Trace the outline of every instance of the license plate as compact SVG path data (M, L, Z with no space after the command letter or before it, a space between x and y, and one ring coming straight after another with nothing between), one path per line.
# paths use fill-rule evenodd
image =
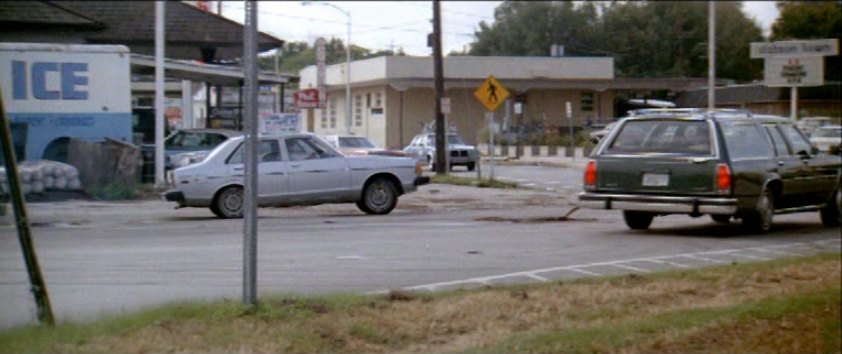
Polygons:
M669 174L663 174L645 173L643 176L642 185L645 186L661 187L669 185Z

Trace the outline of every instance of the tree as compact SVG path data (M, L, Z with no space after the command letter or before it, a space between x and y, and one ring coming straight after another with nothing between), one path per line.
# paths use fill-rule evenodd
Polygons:
M576 7L571 1L534 2L504 1L495 11L495 21L492 26L482 21L479 25L480 29L475 34L479 40L471 46L470 54L481 56L501 55L522 56L546 56L550 54L550 49L553 44L565 45L566 55L582 55L591 53L590 43L594 37L593 29L597 16L595 7L592 2Z
M309 46L308 42L289 42L285 44L280 60L280 72L293 74L297 75L299 71L307 66L316 64L315 48ZM346 60L345 46L341 39L331 38L327 43L325 48L326 60L326 64L330 65L335 64L344 63ZM398 53L388 50L381 50L373 51L362 47L351 45L351 60L357 60L364 59L373 57L395 55L405 55L401 49ZM261 70L268 71L274 71L274 54L259 57L259 66Z
M564 44L566 56L614 56L616 75L623 77L707 77L707 54L708 2L667 1L613 2L598 6L593 2L585 2L580 5L568 1L538 2L522 2L506 1L495 9L495 21L492 25L481 21L471 53L475 55L548 56L551 44ZM717 2L717 76L742 81L754 80L762 76L762 63L755 63L748 57L750 42L763 40L760 28L741 11L741 2Z
M822 39L835 38L842 42L842 5L838 1L826 2L779 2L777 6L780 12L778 19L772 26L771 40L791 40ZM825 57L825 79L832 81L842 81L842 65L837 55L836 57Z

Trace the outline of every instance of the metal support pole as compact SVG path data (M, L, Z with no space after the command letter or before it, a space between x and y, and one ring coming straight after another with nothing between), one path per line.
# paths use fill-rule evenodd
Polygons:
M35 251L25 206L25 201L20 186L20 182L17 167L16 157L14 153L11 132L4 104L0 94L0 116L2 120L0 124L0 136L2 136L2 151L6 167L7 180L14 210L19 238L30 282L30 286L37 306L37 316L40 322L50 326L54 326L54 319L46 286Z
M345 87L346 105L346 133L351 135L352 123L352 113L351 90L351 17L350 12L344 12L347 17L347 29L346 58L345 79L346 83Z
M155 2L155 99L155 180L155 186L160 188L165 185L164 174L164 133L165 129L164 124L166 124L164 112L164 76L165 30L165 10L166 2L159 0Z
M790 107L790 118L794 124L797 119L798 94L798 88L797 86L793 86L791 87L790 100L791 98Z
M708 27L709 25L708 52L708 97L708 109L713 110L715 107L715 66L716 68L715 59L715 5L716 1L709 1L709 20Z
M251 307L257 304L257 189L258 185L257 164L258 125L257 116L258 99L257 68L257 1L245 1L244 52L243 56L246 96L245 109L245 159L244 212L243 216L244 224L244 263L243 302L245 306Z

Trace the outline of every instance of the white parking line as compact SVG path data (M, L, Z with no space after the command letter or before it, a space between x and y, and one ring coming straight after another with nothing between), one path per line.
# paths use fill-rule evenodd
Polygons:
M715 264L729 263L726 261L708 258L700 255L731 255L760 260L768 260L768 258L743 254L739 252L764 250L773 253L779 253L784 251L772 251L767 248L791 248L801 246L816 246L827 245L832 247L840 243L841 239L831 239L805 242L801 242L761 247L750 247L739 249L730 249L699 252L630 259L563 266L531 270L527 271L450 281L413 286L401 288L406 291L423 290L434 291L443 287L472 284L481 284L486 285L505 278L520 277L529 277L544 282L552 280L537 274L562 271L570 271L592 276L602 276L603 274L582 269L590 267L603 266L612 266L636 272L645 273L652 272L649 270L632 266L626 263L639 262L649 262L673 265L679 268L693 268L687 265L663 260L683 257ZM390 290L378 290L366 294L387 294ZM819 252L822 249L814 249Z

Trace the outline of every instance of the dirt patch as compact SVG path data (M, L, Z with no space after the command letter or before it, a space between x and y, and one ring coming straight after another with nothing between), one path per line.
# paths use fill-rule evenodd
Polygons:
M574 218L562 216L556 217L545 217L523 218L515 218L493 217L484 217L474 219L478 221L505 222L518 223L539 223L562 222L570 222L574 221L587 222L591 222L596 221L596 219L590 218Z

